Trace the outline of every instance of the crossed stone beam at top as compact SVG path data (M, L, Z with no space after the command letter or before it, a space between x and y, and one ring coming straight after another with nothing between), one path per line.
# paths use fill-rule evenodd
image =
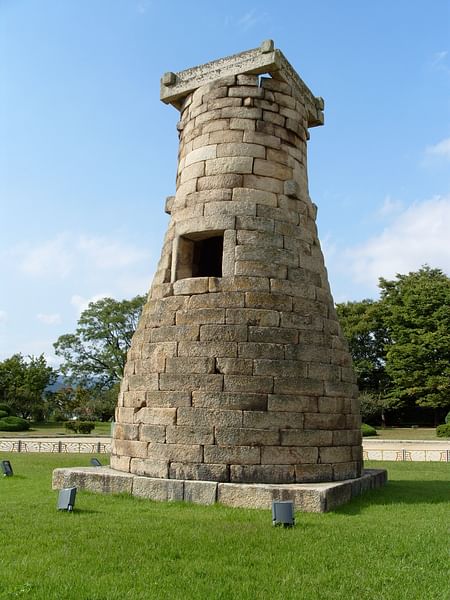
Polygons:
M198 88L226 76L245 74L270 74L272 78L283 81L291 86L294 94L306 107L308 119L308 127L323 125L324 121L324 100L320 97L315 97L299 76L280 50L274 48L274 42L270 40L265 40L260 47L222 58L176 73L172 72L165 73L161 79L160 99L167 104L171 104L179 110L185 97Z

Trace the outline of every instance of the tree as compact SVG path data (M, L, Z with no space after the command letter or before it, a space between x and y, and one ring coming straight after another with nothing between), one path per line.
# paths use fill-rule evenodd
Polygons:
M393 281L380 278L381 297L380 302L384 322L388 330L392 342L386 350L386 370L392 381L390 396L404 403L412 402L423 407L430 407L443 410L450 406L450 279L440 270L424 266L418 271L403 275L398 274Z
M146 296L137 296L130 300L117 301L111 298L104 298L96 302L91 302L86 310L81 313L75 333L60 336L54 345L56 354L63 358L64 362L61 366L61 371L71 383L87 387L98 386L102 388L109 388L122 378L125 365L127 352L131 344L131 340L144 304L146 300Z
M47 364L43 354L38 357L30 356L26 359L19 353L14 355L0 363L0 397L11 409L13 413L25 418L31 417L35 420L42 420L46 415L46 407L45 390L56 381L57 372Z

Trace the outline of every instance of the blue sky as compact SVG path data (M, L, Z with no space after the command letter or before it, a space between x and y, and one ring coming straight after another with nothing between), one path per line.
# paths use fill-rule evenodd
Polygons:
M89 301L106 295L121 299L148 292L168 220L163 209L166 196L174 194L177 151L177 111L159 101L159 78L164 72L181 70L260 45L263 40L271 37L315 94L325 97L325 126L311 130L309 146L310 195L319 208L318 227L336 302L377 296L377 279L418 269L425 262L450 274L450 3L446 0L357 0L218 2L165 0L0 0L0 360L16 352L35 355L43 353L53 362L53 343L61 334L74 331L79 314Z

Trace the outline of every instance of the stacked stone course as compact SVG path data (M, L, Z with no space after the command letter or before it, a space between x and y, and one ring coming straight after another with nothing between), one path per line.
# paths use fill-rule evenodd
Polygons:
M360 476L362 459L358 394L350 356L338 323L315 224L316 208L308 194L306 147L312 111L299 87L280 79L276 71L268 75L241 73L216 78L175 100L181 116L177 127L180 139L175 196L167 199L166 210L171 216L156 274L130 349L118 403L111 466L115 469L155 478L245 483L282 483L336 481ZM201 242L220 239L220 274L197 274L196 252L203 252ZM320 98L315 100L318 115L323 107Z

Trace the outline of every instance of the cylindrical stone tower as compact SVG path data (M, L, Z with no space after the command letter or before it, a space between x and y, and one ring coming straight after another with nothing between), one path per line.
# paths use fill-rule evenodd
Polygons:
M322 124L323 100L314 97L273 43L265 42L260 48L176 74L167 72L162 81L162 99L181 110L178 128L180 140L176 196L167 200L166 210L171 216L158 268L130 350L118 404L111 462L113 469L156 478L251 483L282 483L336 481L360 476L362 457L358 395L350 355L337 320L315 224L316 209L308 194L306 159L308 127Z

